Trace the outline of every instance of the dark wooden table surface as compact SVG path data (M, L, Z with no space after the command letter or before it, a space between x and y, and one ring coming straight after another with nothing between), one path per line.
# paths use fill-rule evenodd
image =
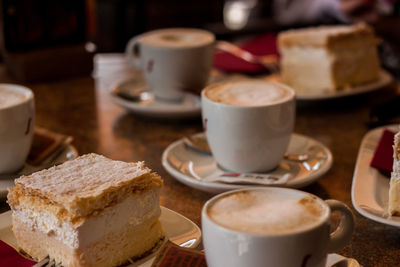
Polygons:
M136 74L133 70L120 62L120 56L97 56L93 75L42 83L24 84L34 90L36 105L36 125L74 137L73 144L81 154L93 152L118 160L129 161L145 161L147 165L163 177L164 183L161 199L161 204L182 214L200 226L200 216L203 203L214 195L193 189L176 181L161 165L161 154L168 145L184 136L202 131L201 118L189 120L157 120L133 115L113 103L108 92L115 84ZM358 214L354 209L351 202L351 187L354 168L361 139L370 129L367 124L371 107L393 96L396 91L396 84L388 88L376 92L338 100L304 104L298 104L295 132L312 137L329 147L333 153L334 161L332 168L318 181L302 190L315 194L323 199L335 199L345 202L354 212L356 219L356 227L351 242L338 253L356 259L364 266L400 266L400 229L372 221ZM0 82L18 83L9 76L4 67L0 65ZM6 211L8 207L5 200L1 200L0 211Z

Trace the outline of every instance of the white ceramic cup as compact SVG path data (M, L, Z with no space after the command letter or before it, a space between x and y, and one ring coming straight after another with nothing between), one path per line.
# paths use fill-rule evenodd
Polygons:
M293 90L285 85L261 80L245 80L221 83L208 86L202 91L201 98L202 114L204 130L212 153L217 163L224 169L239 172L266 172L276 167L281 161L289 143L295 122L295 94ZM221 93L217 91L222 87ZM213 93L216 89L217 94Z
M268 267L286 267L290 266L307 267L325 267L327 255L340 249L350 241L354 226L354 220L353 215L349 208L339 201L333 200L324 201L311 194L297 190L277 187L265 187L263 188L253 188L231 191L218 195L206 202L202 210L202 233L207 265L211 267L229 266L234 267L257 267L261 266ZM289 202L295 198L308 200L301 203L310 203L310 198L317 206L316 221L309 220L306 224L306 217L299 219L304 206L298 206L300 202ZM261 208L257 205L264 202L258 200L252 203L245 203L241 194L249 193L258 192L261 199L268 199L271 205ZM340 224L334 232L330 233L331 211L339 211L341 215ZM234 225L231 229L220 222L233 223L229 218L234 215L226 213L228 217L224 217L223 211L232 210L238 211L234 218ZM254 229L249 221L255 222L258 226L262 225L260 232L266 233L251 233ZM232 205L231 199L227 202L218 202L231 196L238 197L239 201ZM262 213L263 210L275 212L276 217L262 216L268 213ZM287 223L293 218L293 222L299 221L298 225ZM293 216L288 210L294 210L297 216ZM234 227L244 227L245 231L238 230ZM220 207L216 208L214 204L219 203ZM223 207L221 214L217 212ZM313 205L307 207L312 209ZM220 217L215 217L217 213ZM277 230L273 232L276 226Z
M208 80L212 66L215 41L215 36L210 32L198 29L182 28L169 28L148 32L132 38L128 43L126 47L126 55L129 63L134 67L142 71L144 75L149 87L157 98L164 100L180 101L184 95L184 90L199 90L205 87Z
M34 93L28 88L23 86L12 84L0 84L0 174L17 172L24 164L30 150L33 136L35 115L34 108Z

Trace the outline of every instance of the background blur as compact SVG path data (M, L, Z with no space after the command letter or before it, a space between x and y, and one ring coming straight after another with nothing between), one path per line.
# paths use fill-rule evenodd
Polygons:
M195 27L202 28L212 31L220 38L228 38L236 35L247 34L254 34L277 29L272 17L272 10L271 1L258 1L194 0L190 1L180 0L137 0L133 1L125 0L72 0L68 1L58 0L1 0L2 44L8 51L27 50L47 46L78 43L88 39L96 45L98 52L123 51L127 42L131 37L146 31L160 28L173 27Z
M88 73L92 66L91 60L94 53L111 52L123 52L128 41L131 37L150 30L171 27L189 27L202 28L213 32L218 39L235 40L248 36L254 36L267 33L275 33L283 29L322 24L348 23L366 21L372 24L382 39L381 56L384 67L398 77L400 66L399 54L400 40L400 21L399 17L400 9L399 1L395 0L236 0L66 0L0 0L0 61L4 61L8 69L19 80L31 81L48 79L77 74Z

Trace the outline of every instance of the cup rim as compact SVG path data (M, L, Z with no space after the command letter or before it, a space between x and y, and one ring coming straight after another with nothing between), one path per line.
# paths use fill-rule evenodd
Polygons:
M287 103L295 99L295 97L296 93L295 93L294 89L287 85L282 83L272 81L268 81L260 79L242 79L244 80L232 81L224 81L216 83L211 84L205 87L201 92L201 100L207 101L215 105L228 108L235 109L248 109L265 108L277 106ZM230 83L243 82L257 82L275 85L285 88L290 93L290 97L284 98L276 102L269 104L252 105L248 106L240 105L234 105L218 102L212 100L206 96L206 91L214 87Z
M169 28L163 28L157 29L139 34L137 37L139 38L138 42L140 45L144 45L152 48L156 48L162 50L187 50L200 48L215 44L216 40L216 38L215 34L209 31L202 29L198 28L184 27L173 27ZM155 45L147 44L143 44L140 39L145 36L157 33L159 32L170 31L176 30L180 30L191 31L201 32L209 34L212 38L213 39L209 42L202 44L197 44L192 46L184 47L168 47Z
M29 88L28 87L17 84L5 83L0 83L0 88L4 88L7 90L16 90L23 93L26 97L23 101L17 103L10 106L3 107L5 108L0 107L0 111L2 111L12 109L17 107L22 106L31 101L34 99L34 95L33 91Z
M290 188L278 187L250 187L228 191L214 196L206 202L203 206L201 214L202 218L202 224L204 219L205 219L215 227L217 227L220 231L227 232L244 235L251 236L252 238L279 237L289 236L301 234L309 232L320 227L328 221L330 217L331 211L329 205L319 197L313 194L303 191L295 189ZM264 234L260 234L252 233L231 229L223 226L219 224L210 218L207 211L210 206L219 199L223 197L228 195L246 191L256 191L289 191L303 194L306 196L311 196L316 198L318 202L322 205L325 211L321 218L317 223L313 224L306 228L289 232L280 233Z

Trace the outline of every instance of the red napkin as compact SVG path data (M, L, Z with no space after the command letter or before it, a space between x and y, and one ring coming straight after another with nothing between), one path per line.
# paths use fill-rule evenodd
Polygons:
M396 134L388 130L384 130L374 154L373 158L370 164L372 168L373 167L379 170L380 172L389 177L392 171L393 161L393 153L394 135Z
M214 67L222 70L228 72L254 73L262 72L267 70L262 66L263 65L250 63L228 53L220 51L216 51L214 58ZM277 45L276 43L277 39L275 34L271 33L258 37L240 46L244 49L256 55L262 56L265 55L278 55Z
M0 266L6 266L21 267L25 267L29 266L30 267L37 263L35 262L27 259L22 256L13 248L4 242L0 240Z

